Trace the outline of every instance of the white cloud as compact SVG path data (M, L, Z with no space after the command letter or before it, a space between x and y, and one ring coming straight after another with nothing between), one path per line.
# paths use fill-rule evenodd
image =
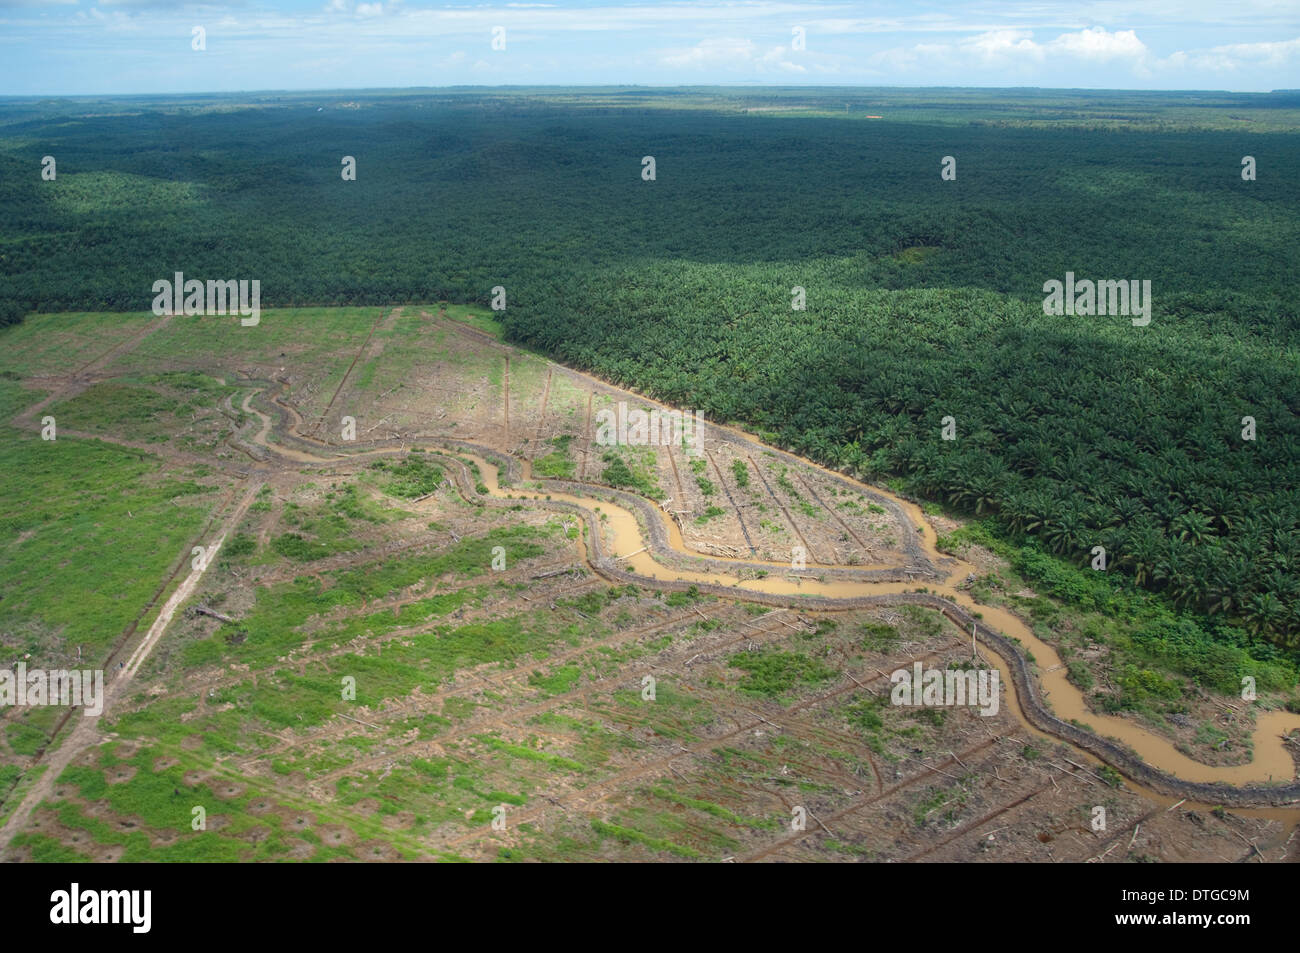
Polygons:
M1117 59L1144 60L1149 54L1149 50L1133 30L1109 32L1100 27L1061 35L1046 46L1050 53L1059 53L1086 60L1106 62Z
M329 13L351 13L360 18L369 18L381 16L385 13L383 2L362 2L353 6L353 0L331 0L324 9ZM399 0L394 0L390 3L390 7L396 7Z
M1052 66L1067 61L1083 64L1126 64L1139 74L1146 73L1152 53L1133 30L1108 31L1100 26L1061 34L1046 42L1037 42L1031 29L1001 29L985 31L952 43L934 43L916 44L909 48L893 48L873 55L868 59L873 67L895 71L947 69L996 69L1020 71Z
M1024 60L1041 60L1044 55L1044 48L1032 40L1032 32L1027 30L994 30L962 41L962 48L973 53L987 64L999 62L1009 59ZM935 52L947 52L942 45L925 45Z
M1139 37L1134 29L1108 31L1101 27L1092 27L1060 34L1045 42L1036 41L1031 30L1011 29L989 30L953 43L928 43L885 50L867 58L873 68L894 73L920 70L994 68L1024 71L1040 67L1053 68L1065 65L1126 67L1134 76L1147 77L1155 70L1165 74L1205 72L1228 75L1245 69L1282 69L1300 62L1300 38L1280 41L1227 44L1205 49L1178 51L1159 58Z
M795 60L792 49L781 46L772 46L762 50L751 40L745 38L725 37L704 39L692 47L665 51L659 58L659 64L672 69L700 70L713 69L744 70L764 72L774 70L789 73L806 73L806 67Z
M1243 70L1264 68L1281 69L1300 62L1300 37L1291 40L1253 43L1227 44L1201 50L1179 51L1153 62L1153 68L1166 73L1211 73L1223 76L1230 76Z
M1300 55L1300 37L1287 41L1231 44L1212 48L1209 53L1230 57L1237 60L1248 60L1255 64L1269 66L1282 66Z
M753 57L754 43L747 39L719 37L707 39L688 49L670 51L661 57L661 62L665 65L674 68L698 69L711 67L744 65Z

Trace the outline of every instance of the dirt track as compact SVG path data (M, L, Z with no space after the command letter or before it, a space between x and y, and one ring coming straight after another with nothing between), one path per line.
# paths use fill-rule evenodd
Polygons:
M98 716L86 716L76 712L73 730L45 760L45 771L31 787L0 829L0 849L7 847L12 839L25 825L36 807L49 797L59 777L79 754L103 740L98 728L99 719L112 708L113 704L129 687L140 667L155 647L179 607L192 593L226 537L233 532L254 500L260 487L260 483L249 488L239 503L225 518L218 538L205 560L195 567L163 605L153 624L118 671L107 673L102 710Z

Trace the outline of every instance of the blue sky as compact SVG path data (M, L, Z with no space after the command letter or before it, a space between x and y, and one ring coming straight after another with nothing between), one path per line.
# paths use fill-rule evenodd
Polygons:
M568 2L452 3L406 0L0 0L0 95L49 95L516 84L1029 86L1140 89L1219 89L1247 91L1300 87L1300 2L1296 0L1039 0L1035 2L785 2L774 0L669 3L572 0ZM204 29L206 50L191 49L194 27ZM504 50L491 47L495 27L504 28ZM803 49L796 48L795 28L803 30Z

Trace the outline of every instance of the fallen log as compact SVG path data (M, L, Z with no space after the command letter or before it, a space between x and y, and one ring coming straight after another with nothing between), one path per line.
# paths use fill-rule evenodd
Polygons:
M538 580L571 573L575 573L579 571L577 567L573 566L546 572L532 576L531 579Z
M232 623L236 620L230 617L202 605L195 605L192 610L196 614L204 615L215 618L223 622Z

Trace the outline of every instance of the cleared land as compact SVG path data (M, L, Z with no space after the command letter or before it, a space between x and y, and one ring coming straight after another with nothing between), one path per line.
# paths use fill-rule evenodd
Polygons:
M1009 695L997 715L890 706L888 673L917 661L943 668L971 664L970 635L931 608L761 605L754 592L872 584L921 589L949 571L917 543L957 528L943 518L913 526L916 514L775 451L714 434L699 455L677 448L597 447L591 422L601 409L650 402L500 343L482 311L438 306L267 311L257 329L224 319L105 315L32 316L0 360L12 535L3 554L5 647L31 667L102 666L119 687L100 721L50 708L3 711L3 860L493 860L1296 860L1295 809L1231 810L1156 794L1026 725ZM1086 632L984 550L964 545L962 555L982 570L965 584L979 605L1004 607L1087 655ZM658 560L662 575L727 575L742 582L729 592L655 584L616 527L614 489L646 499L678 548ZM1202 692L1193 717L1217 730L1166 738L1205 764L1250 764L1252 716ZM579 514L527 502L525 492L561 497L575 482L605 514L596 540ZM497 500L475 455L528 464ZM169 626L156 625L158 612L187 579L195 588ZM610 579L594 552L630 567L639 582ZM190 551L223 542L202 573L191 569ZM40 440L40 417L56 417L58 440ZM807 549L807 570L790 567L793 546Z

